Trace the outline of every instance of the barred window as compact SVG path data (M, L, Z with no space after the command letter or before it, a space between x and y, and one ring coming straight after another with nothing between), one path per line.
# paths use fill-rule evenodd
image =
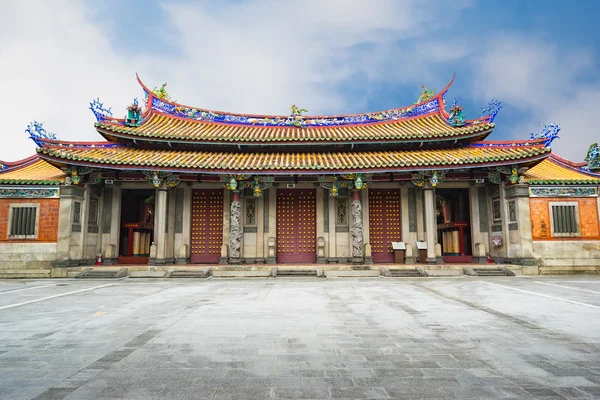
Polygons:
M348 225L348 216L347 199L345 198L337 198L336 201L336 225Z
M256 199L254 198L246 198L245 201L246 205L245 216L246 216L245 221L245 225L256 225Z
M89 203L88 222L89 225L97 226L98 222L98 213L99 203L97 198L91 198Z
M19 239L33 239L37 237L37 226L38 210L39 206L35 204L19 204L17 205L11 205L9 213L9 237Z
M579 223L578 202L550 202L551 220L552 236L579 236Z

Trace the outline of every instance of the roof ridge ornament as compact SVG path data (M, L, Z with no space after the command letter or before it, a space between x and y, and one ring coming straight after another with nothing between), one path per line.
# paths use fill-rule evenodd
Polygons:
M432 99L437 93L435 90L431 89L427 89L425 85L421 84L422 91L419 97L415 103L413 104L419 104L427 101Z
M161 85L160 90L155 87L152 91L153 94L158 98L162 100L165 100L169 102L173 102L173 101L169 95L165 88L167 84L167 82L166 82Z
M295 104L290 105L291 115L288 121L289 124L295 126L299 128L301 128L305 126L304 118L302 114L303 113L308 112L308 110L306 109L297 107Z
M96 118L99 123L106 121L109 118L113 116L112 109L111 107L105 109L102 102L100 102L99 97L91 101L89 109L93 112Z
M43 123L34 120L35 121L31 121L25 130L25 132L29 133L31 139L40 147L43 145L42 140L58 140L57 134L46 131L43 127Z
M485 108L483 108L480 112L480 117L489 117L489 123L492 123L499 112L501 108L503 108L502 102L495 99L492 99Z
M463 112L463 108L459 105L458 106L456 98L454 98L452 107L451 107L448 119L448 121L452 126L456 127L460 127L465 125L465 121L462 112Z
M589 147L587 155L584 161L588 162L587 166L582 168L588 171L600 172L600 148L598 143L594 143Z
M538 132L531 133L530 140L544 140L543 144L547 147L551 146L552 141L559 137L558 133L561 129L558 123L547 123L542 125L542 129Z

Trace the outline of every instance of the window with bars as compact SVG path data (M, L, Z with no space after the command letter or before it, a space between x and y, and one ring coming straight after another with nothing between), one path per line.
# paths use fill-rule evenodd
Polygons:
M245 220L245 225L250 226L252 226L256 225L256 199L254 198L246 198L245 201L246 205Z
M580 232L579 225L579 220L578 203L574 202L550 202L552 236L578 236Z
M20 204L18 205L11 205L9 213L9 238L18 239L34 239L37 237L38 215L38 210L39 206L34 204Z

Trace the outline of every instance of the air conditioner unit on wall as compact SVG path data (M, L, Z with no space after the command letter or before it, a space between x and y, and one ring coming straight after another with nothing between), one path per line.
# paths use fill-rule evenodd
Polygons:
M296 186L296 184L294 183L289 183L285 186L288 188L295 188Z
M479 178L474 181L478 184L481 184L485 182L485 179L481 178Z

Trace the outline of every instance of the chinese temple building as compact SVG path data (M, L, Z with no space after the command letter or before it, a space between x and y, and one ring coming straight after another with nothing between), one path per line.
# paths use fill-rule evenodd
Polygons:
M552 153L550 146L560 130L557 124L548 124L524 141L489 141L501 103L493 100L477 119L466 119L456 101L447 111L446 98L452 82L438 94L425 88L414 105L379 112L328 116L309 116L305 110L292 105L290 115L276 116L235 114L182 105L171 100L164 86L151 90L138 79L146 97L143 105L136 99L127 109L125 118L116 118L98 99L90 103L102 141L92 142L64 142L35 122L26 129L38 147L36 156L14 163L3 163L0 179L0 241L0 272L16 268L36 275L36 271L95 264L100 253L102 264L148 265L192 264L252 266L259 264L333 264L370 265L398 263L432 265L498 262L511 265L525 273L600 271L600 233L598 191L600 184L599 145L592 145L584 163L573 163ZM404 250L400 261L394 249Z

